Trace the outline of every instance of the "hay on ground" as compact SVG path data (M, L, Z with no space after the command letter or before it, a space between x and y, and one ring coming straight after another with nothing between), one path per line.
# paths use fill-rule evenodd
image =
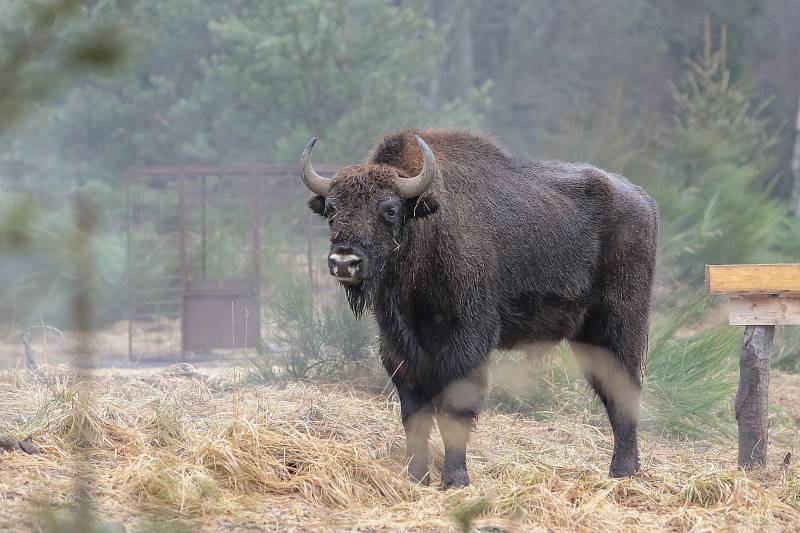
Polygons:
M404 480L404 444L397 403L390 398L360 393L346 387L299 384L211 389L203 381L164 374L146 377L98 376L82 386L62 370L44 370L37 375L14 370L0 376L0 433L22 439L31 434L41 454L0 453L0 529L30 528L41 524L46 510L72 502L76 427L84 427L97 519L138 527L157 516L192 524L191 529L212 530L255 527L267 530L301 530L423 531L492 526L494 531L564 530L579 531L708 531L722 529L797 529L800 522L800 476L794 466L781 464L790 443L784 438L770 446L770 468L748 474L736 468L735 442L715 443L679 442L644 434L642 441L642 473L630 480L608 480L607 469L612 444L608 429L591 424L597 417L560 414L544 422L508 414L485 414L471 445L470 467L473 487L444 492L435 487L442 462L438 433L434 435L434 487L420 487Z

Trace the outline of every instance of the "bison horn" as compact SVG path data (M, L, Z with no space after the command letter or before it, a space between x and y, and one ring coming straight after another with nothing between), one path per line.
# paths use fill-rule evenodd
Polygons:
M432 185L437 173L437 169L435 156L426 143L421 137L415 135L416 140L422 151L423 155L423 166L421 172L413 178L399 178L394 181L399 190L401 198L412 198L420 196Z
M312 137L303 150L300 161L301 169L301 176L304 183L311 191L320 196L329 196L331 184L331 179L323 177L314 171L311 161L311 153L318 137Z

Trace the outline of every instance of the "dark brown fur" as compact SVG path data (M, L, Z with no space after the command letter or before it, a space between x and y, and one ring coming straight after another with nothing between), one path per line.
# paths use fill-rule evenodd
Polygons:
M388 136L374 149L366 163L345 168L334 177L329 198L313 197L309 205L330 220L332 246L346 245L365 258L367 275L362 284L346 289L356 315L370 306L380 326L382 361L397 388L407 437L410 476L428 482L428 438L433 416L437 416L446 449L442 485L459 486L468 483L465 460L467 435L480 409L486 383L486 367L491 349L568 339L577 346L600 347L607 357L585 349L587 377L608 409L615 440L610 472L614 476L631 475L639 468L636 433L641 367L646 344L649 300L656 254L657 212L654 202L644 191L623 178L588 165L515 159L494 141L467 131L436 130L419 132L403 131ZM402 218L390 224L379 213L378 204L399 197L392 180L417 175L422 165L421 153L412 135L418 132L434 152L440 176L422 197L402 201ZM623 375L630 387L620 387L615 375Z

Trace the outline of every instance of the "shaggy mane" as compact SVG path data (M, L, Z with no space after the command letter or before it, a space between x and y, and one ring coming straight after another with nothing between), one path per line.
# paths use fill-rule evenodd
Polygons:
M421 136L435 153L438 163L443 164L449 159L454 160L464 157L473 158L478 154L485 158L500 161L507 161L512 159L510 152L497 140L489 136L476 133L472 131L456 129L438 129L428 130L406 129L386 135L375 147L368 158L367 163L387 165L397 168L401 176L408 177L416 175L422 169L422 155L413 135Z

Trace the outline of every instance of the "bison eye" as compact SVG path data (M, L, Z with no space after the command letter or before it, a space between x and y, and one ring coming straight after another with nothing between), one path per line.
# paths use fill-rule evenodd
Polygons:
M378 212L385 222L391 224L397 223L400 217L402 204L398 198L391 197L383 200L378 204Z
M323 215L329 218L333 216L335 212L335 208L333 204L329 198L325 199L324 211Z

